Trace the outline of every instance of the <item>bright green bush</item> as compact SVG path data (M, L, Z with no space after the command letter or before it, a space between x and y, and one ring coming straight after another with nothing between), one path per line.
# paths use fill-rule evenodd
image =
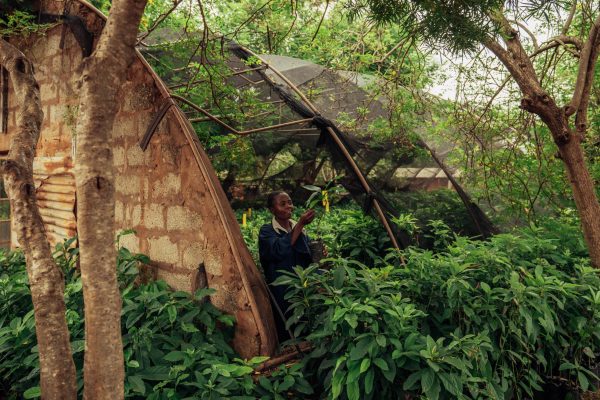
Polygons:
M407 264L401 266L397 252L388 253L385 267L373 268L345 259L335 259L333 270L316 273L316 265L304 270L298 268L279 279L279 283L289 286L288 296L293 316L288 323L297 335L312 341L316 347L308 357L307 368L322 385L322 390L333 398L364 399L375 398L398 399L423 395L430 399L529 398L552 379L568 383L571 387L586 390L597 377L591 372L600 348L600 278L597 270L591 267L584 251L572 240L573 248L564 248L555 231L539 230L499 235L486 242L457 237L444 251L435 253L413 247L404 253ZM555 221L553 229L560 228L567 233L574 229Z

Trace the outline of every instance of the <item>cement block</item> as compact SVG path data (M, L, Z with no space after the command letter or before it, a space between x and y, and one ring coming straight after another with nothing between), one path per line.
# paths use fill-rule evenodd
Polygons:
M172 206L167 209L167 228L169 231L174 230L187 230L194 231L200 229L202 224L200 216L197 213L190 210L186 207L180 206Z
M136 176L131 176L117 175L115 178L115 188L116 192L125 195L133 195L140 194L141 188L140 179Z
M129 220L131 224L132 227L137 227L141 225L141 207L140 205L136 205L132 207L130 206Z
M156 228L164 228L165 225L164 220L164 207L159 204L151 203L144 206L144 212L143 223L145 227L149 229Z
M210 253L205 253L204 258L205 267L207 274L215 276L222 276L223 274L222 265L221 260L217 257Z
M129 167L144 165L146 162L146 153L142 151L142 149L137 145L132 145L127 151L127 163Z
M40 99L42 102L42 104L44 104L51 101L56 99L58 94L56 86L51 84L40 85Z
M130 116L121 114L117 114L113 127L113 133L115 138L120 137L132 137L136 138L139 136L141 137L142 134L138 134L136 127L135 119Z
M127 248L130 252L134 253L138 253L140 252L139 247L139 241L138 237L134 234L123 235L119 240L119 246Z
M121 169L125 164L125 150L123 147L119 146L113 148L113 164L117 169Z
M204 248L198 243L193 243L185 248L183 251L183 267L189 269L193 270L197 268L203 262L204 258Z
M163 262L176 265L178 264L178 249L177 244L172 242L169 237L163 236L156 238L149 238L148 241L149 249L148 254L151 260L154 261Z
M154 198L160 198L172 196L176 195L180 192L181 188L181 177L177 174L172 173L168 173L152 185L152 194Z
M115 200L115 221L117 221L119 222L123 220L124 214L124 207L123 203L117 200L116 202Z
M187 292L191 292L191 281L190 276L186 275L179 274L175 274L158 268L157 275L157 279L163 280L173 289Z

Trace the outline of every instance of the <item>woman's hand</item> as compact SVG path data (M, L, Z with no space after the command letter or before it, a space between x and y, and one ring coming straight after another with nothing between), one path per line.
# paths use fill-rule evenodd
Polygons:
M315 211L311 209L309 209L301 215L298 221L298 225L304 226L309 224L314 220L315 216Z
M291 235L291 244L294 245L301 234L304 226L311 223L315 216L315 211L311 209L303 213L300 217L297 223L292 230Z

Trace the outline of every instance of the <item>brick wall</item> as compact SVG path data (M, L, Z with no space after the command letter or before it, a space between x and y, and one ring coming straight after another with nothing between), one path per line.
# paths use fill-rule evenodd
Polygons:
M113 149L116 178L116 196L115 215L116 233L124 229L134 229L138 234L121 237L121 243L132 251L146 253L152 261L151 266L157 278L163 279L173 288L190 292L197 287L204 269L209 286L218 290L210 299L215 306L236 316L237 324L234 345L243 356L272 353L274 349L274 327L264 284L243 241L239 227L207 157L180 111L172 107L158 127L145 152L138 144L165 96L165 90L142 59L136 59L127 72L126 81L117 97L119 105L113 131ZM74 128L77 120L77 80L82 58L81 49L69 30L57 25L42 35L21 39L16 43L34 63L45 117L37 152L38 160L50 157L63 160L64 165L76 165L77 157L74 151L76 136ZM82 4L74 3L71 13L83 16L89 29L97 34L102 25L101 18ZM41 167L40 176L53 177L57 170ZM45 5L50 12L64 3L50 2ZM14 96L9 96L12 117L10 121L14 125ZM55 212L50 208L43 213L48 216L47 225ZM73 170L62 168L59 174L72 176ZM48 235L51 241L60 240L60 235ZM0 140L0 147L9 142Z

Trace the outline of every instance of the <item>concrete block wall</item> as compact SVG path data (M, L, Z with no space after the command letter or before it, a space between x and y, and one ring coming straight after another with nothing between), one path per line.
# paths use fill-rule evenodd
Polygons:
M137 234L121 237L120 242L132 251L148 254L156 277L164 280L175 289L189 292L196 289L204 270L208 286L217 290L210 300L216 307L235 316L237 321L234 345L243 356L271 353L274 348L272 318L261 278L244 243L235 219L208 159L196 140L190 139L189 126L182 122L180 111L172 107L158 126L145 152L138 145L159 108L165 93L149 68L141 58L131 64L117 98L119 105L114 125L112 146L116 177L115 234L125 229L134 229ZM77 79L81 70L82 50L70 31L59 24L41 35L32 35L15 42L34 63L45 116L36 156L40 159L51 157L64 160L65 165L75 165L77 161L75 150L78 95ZM73 2L71 13L82 16L90 30L98 37L102 24L101 18L82 3ZM49 11L63 7L63 3L51 1L44 4ZM14 96L9 95L11 111L15 111ZM62 238L54 234L48 237L54 242ZM42 172L51 177L53 171L49 169ZM53 210L44 213L52 218Z

